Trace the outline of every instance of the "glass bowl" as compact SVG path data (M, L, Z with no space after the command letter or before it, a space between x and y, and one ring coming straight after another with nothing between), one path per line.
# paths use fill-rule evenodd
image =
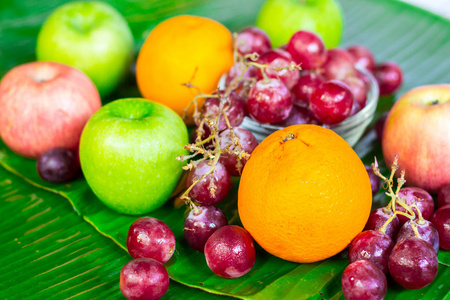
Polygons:
M358 142L365 130L372 120L377 106L379 95L379 89L376 80L370 72L362 68L356 67L357 71L363 74L369 84L366 106L354 115L337 124L331 125L322 125L322 127L329 128L341 136L352 147ZM245 117L242 123L239 127L245 128L253 133L258 141L261 142L266 137L272 133L283 128L279 126L268 124L261 124L249 117Z

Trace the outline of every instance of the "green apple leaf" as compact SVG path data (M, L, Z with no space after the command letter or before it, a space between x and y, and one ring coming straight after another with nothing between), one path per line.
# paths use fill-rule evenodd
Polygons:
M40 180L35 170L35 161L17 156L0 143L0 164L6 169L24 178L27 183L0 168L1 221L1 243L8 252L0 258L3 263L0 290L0 298L21 298L27 296L38 298L100 297L119 297L118 276L121 267L131 258L125 251L125 240L128 227L137 217L121 215L105 207L94 195L82 177L66 185L54 185ZM348 263L344 254L313 264L295 264L276 258L257 246L257 260L251 272L239 279L227 280L214 275L206 265L204 255L191 249L183 239L182 224L188 209L184 204L175 199L150 215L165 221L173 230L177 239L177 246L174 256L165 264L172 279L185 285L219 294L248 299L272 299L343 298L340 286L340 276ZM346 24L343 47L353 44L363 44L373 51L377 61L392 60L400 64L405 73L405 82L398 95L415 86L438 82L450 82L448 54L450 50L448 35L449 21L400 2L384 0L342 0ZM178 13L189 13L215 18L234 30L253 23L262 1L176 1L152 2L141 0L110 2L123 13L130 24L138 46L142 43L150 29L161 20ZM0 76L16 65L33 60L36 35L42 22L52 9L64 1L32 1L26 6L20 1L1 1L0 14ZM440 250L439 257L440 265L437 277L432 284L418 291L408 291L390 281L387 299L443 299L449 297L448 282L450 275L450 252ZM382 164L381 148L372 129L364 137L355 149L366 165L371 163L375 155ZM231 195L220 205L231 224L239 224L236 204L238 181L234 180ZM189 299L197 296L208 299L213 296L172 282L167 297ZM133 81L128 81L114 96L118 98L139 95ZM392 107L393 97L381 99L376 116ZM386 200L381 191L374 199L374 208L384 205ZM70 237L77 232L86 239L72 244ZM23 248L15 244L22 239L28 246ZM39 210L33 211L34 203L38 203Z

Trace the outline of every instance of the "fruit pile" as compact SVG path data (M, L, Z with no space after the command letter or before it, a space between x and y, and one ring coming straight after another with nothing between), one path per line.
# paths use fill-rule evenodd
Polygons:
M405 172L401 172L396 190L394 187L394 176L399 167L397 157L392 164L390 178L383 176L380 172L376 161L372 166L373 171L370 175L374 192L381 182L377 177L381 178L387 188L387 194L391 199L389 204L372 212L363 231L355 237L350 246L348 255L350 263L344 271L342 277L342 290L346 299L361 299L371 294L373 299L383 299L387 290L386 274L389 273L398 284L407 289L420 289L431 283L436 276L438 269L438 261L437 254L440 248L444 250L450 250L450 239L449 230L444 228L450 221L450 184L443 188L439 194L438 209L434 212L434 200L425 190L414 187L403 188Z
M335 48L327 50L322 40L317 34L307 31L299 31L294 33L287 44L275 49L271 49L271 43L268 36L261 30L255 27L243 29L236 37L236 62L226 77L226 86L237 92L233 97L241 100L245 105L246 113L257 122L264 124L270 123L284 127L295 124L319 124L334 125L357 113L366 105L369 80L364 74L357 70L355 66L362 68L373 74L379 84L381 95L393 94L402 84L402 71L396 63L388 62L377 64L370 50L360 45L351 46L347 49ZM205 103L204 110L208 110L209 103Z

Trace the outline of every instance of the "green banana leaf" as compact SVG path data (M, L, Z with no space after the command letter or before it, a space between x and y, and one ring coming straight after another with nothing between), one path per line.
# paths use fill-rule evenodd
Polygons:
M126 253L125 240L128 227L138 217L120 215L105 207L93 194L82 177L66 185L53 185L40 180L35 169L35 161L16 156L4 144L0 144L0 163L8 172L0 168L1 245L4 253L0 258L2 268L0 290L0 298L13 298L34 297L40 299L49 297L62 298L94 298L119 297L118 280L120 269L131 257ZM219 297L196 290L204 290L217 294L249 299L267 299L278 298L301 299L313 298L336 299L343 298L340 286L340 276L348 263L344 253L325 261L313 264L295 264L276 258L257 247L257 260L254 269L242 278L227 280L214 275L207 267L203 255L191 249L183 239L182 224L188 209L181 201L175 199L150 215L165 221L173 230L177 239L177 248L173 257L165 264L172 279L184 285L171 281L167 298L188 299L196 296L207 299ZM400 64L405 74L405 82L399 94L415 86L429 83L450 82L448 52L450 54L449 21L397 1L379 0L341 0L346 22L343 45L362 44L370 48L378 61L393 60ZM222 22L233 31L253 23L262 1L235 1L153 1L135 0L131 1L109 1L127 17L139 47L153 26L163 19L175 14L186 13L207 16ZM0 3L0 76L16 65L33 60L36 35L45 17L63 1L11 1ZM407 291L390 281L387 299L419 298L424 299L449 299L450 252L440 251L438 276L432 284L418 291ZM374 155L382 159L381 149L373 130L369 130L355 149L366 164L372 163ZM237 179L229 196L220 206L232 224L239 224L236 203ZM113 95L117 98L138 94L135 86L131 79ZM393 97L380 99L377 116L392 107ZM386 200L381 191L374 199L374 208L383 205ZM26 182L11 173L24 178Z

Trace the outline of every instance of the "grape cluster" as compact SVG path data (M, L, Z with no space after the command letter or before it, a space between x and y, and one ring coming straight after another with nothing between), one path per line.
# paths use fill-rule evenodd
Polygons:
M391 198L390 203L385 207L374 210L369 217L363 232L356 236L349 247L349 264L342 274L342 290L346 299L384 299L387 289L386 273L389 273L398 284L407 289L420 289L431 283L436 276L438 269L438 262L437 255L440 248L448 250L450 242L450 206L444 201L444 205L435 211L434 202L431 196L425 190L414 187L403 188L405 171L401 172L396 190L393 186L393 179L398 167L398 157L396 157L391 167L391 174L389 178L384 177L379 171L376 161L372 166L373 172L368 171L371 176L375 175L383 181L388 190L386 194ZM447 199L449 195L447 191L448 187L443 187L441 197ZM376 180L371 178L372 183Z

